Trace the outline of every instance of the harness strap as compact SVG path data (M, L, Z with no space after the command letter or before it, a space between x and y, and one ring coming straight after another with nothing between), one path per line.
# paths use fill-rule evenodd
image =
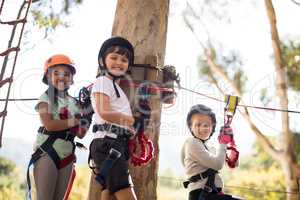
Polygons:
M109 153L106 158L103 162L101 167L98 171L94 170L99 167L93 166L90 164L91 158L91 147L94 141L94 139L90 145L90 149L88 159L88 164L90 168L96 176L96 181L97 181L104 187L106 187L106 180L109 173L114 164L122 155L122 153L116 149L112 147L109 152Z
M31 196L31 184L30 177L29 173L31 165L35 163L41 156L41 154L44 152L40 149L37 149L32 155L27 168L27 184L28 188L27 199L32 199Z
M111 148L107 157L104 161L100 169L100 171L97 175L95 179L103 186L105 186L106 180L109 173L115 162L120 158L122 154L117 150L113 148Z
M199 181L200 180L204 180L202 179L208 178L207 182L206 182L205 186L212 187L216 187L214 186L214 182L215 174L216 174L219 172L213 169L210 168L208 169L207 170L203 172L198 174L191 177L186 181L183 182L184 188L187 188L190 183Z
M132 136L132 134L129 130L119 126L113 124L105 123L103 124L97 124L93 125L93 129L92 130L94 133L98 131L105 131L116 134L119 137L128 137Z
M75 165L73 165L72 171L70 177L67 188L67 190L64 196L63 200L68 200L68 198L72 189L73 185L76 175Z
M40 127L38 130L39 133L49 135L47 139L32 155L27 168L27 181L28 191L27 198L31 200L31 184L29 172L30 171L30 167L41 157L44 152L48 154L49 156L53 161L55 165L58 170L66 166L70 163L74 161L76 158L74 154L75 148L74 137L76 137L68 132L69 129L61 131L47 131L44 127ZM69 156L61 160L53 147L53 143L54 143L56 139L62 139L67 141L71 141L73 145L73 153Z
M226 104L225 109L226 112L233 116L235 114L236 110L237 107L240 100L241 99L237 96L227 95L225 95L225 100Z
M75 135L71 133L71 130L69 129L67 129L59 131L50 131L46 130L42 125L40 128L39 126L38 133L48 135L52 137L53 138L58 139L62 139L64 140L73 142L75 137Z

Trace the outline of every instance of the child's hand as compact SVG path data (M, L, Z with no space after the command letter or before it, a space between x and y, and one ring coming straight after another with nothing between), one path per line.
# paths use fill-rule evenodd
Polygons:
M224 126L226 127L221 127L220 133L218 137L219 143L222 144L227 144L225 145L229 144L234 143L233 140L233 132L231 127L229 126Z
M87 129L84 127L78 127L76 134L77 137L81 139L86 135Z
M133 126L129 126L131 127L128 127L128 129L132 134L133 135L137 134L136 133L136 131L134 127Z

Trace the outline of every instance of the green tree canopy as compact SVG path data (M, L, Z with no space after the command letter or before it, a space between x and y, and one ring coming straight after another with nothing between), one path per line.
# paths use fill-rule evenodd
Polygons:
M21 184L20 178L20 174L17 167L16 166L13 162L5 158L1 157L0 158L0 199L10 199L19 200L23 199L24 195L24 185Z

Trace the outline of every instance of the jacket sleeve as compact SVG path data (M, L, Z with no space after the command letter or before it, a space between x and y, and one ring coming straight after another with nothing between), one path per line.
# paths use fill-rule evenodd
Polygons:
M199 142L196 140L189 140L185 145L185 155L189 157L192 160L196 162L204 167L215 169L215 170L219 170L223 167L225 160L226 153L225 149L226 149L225 145L221 144L219 149L217 150L216 154L206 149L203 143Z

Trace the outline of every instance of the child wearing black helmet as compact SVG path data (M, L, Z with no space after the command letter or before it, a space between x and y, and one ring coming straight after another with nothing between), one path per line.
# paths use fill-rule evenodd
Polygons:
M231 141L224 134L224 130L219 136L219 140L220 146L218 150L213 147L209 146L207 142L215 131L216 123L216 119L215 115L211 109L204 105L199 104L192 107L187 116L187 125L193 137L188 138L185 142L182 149L181 158L182 163L183 163L188 180L183 183L185 188L188 188L189 192L189 200L238 200L230 195L224 194L223 195L222 190L223 185L222 180L218 173L222 168L225 162L226 152L226 144Z
M90 146L90 159L93 163L92 168L97 181L102 186L98 189L102 190L101 197L102 200L109 199L113 196L119 200L135 200L136 198L134 191L132 188L132 183L128 168L128 161L129 157L128 150L128 145L129 137L135 134L132 127L134 120L129 101L127 97L119 85L119 79L125 75L129 67L134 61L134 52L133 47L129 41L121 37L112 37L103 43L99 52L98 58L99 66L101 72L94 83L91 94L92 104L95 114L95 123L93 127L94 138Z

